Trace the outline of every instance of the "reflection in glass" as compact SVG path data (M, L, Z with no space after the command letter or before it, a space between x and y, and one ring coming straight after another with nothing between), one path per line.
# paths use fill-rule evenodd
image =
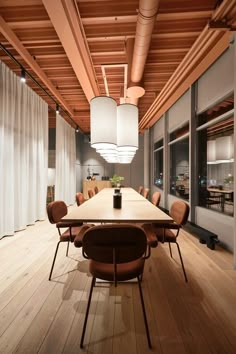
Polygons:
M198 205L205 207L218 212L233 216L234 196L233 188L234 154L234 142L233 138L234 130L234 117L229 115L227 118L214 122L214 120L209 118L208 121L213 121L210 125L204 129L198 131L198 173L199 177L198 186ZM206 121L205 114L211 115L211 112L206 112L198 117L199 126ZM215 114L215 110L211 111Z
M154 183L158 188L163 189L163 139L160 139L159 141L154 144Z
M170 194L174 195L185 200L189 200L189 138L187 137L174 143L170 145Z
M154 183L158 188L163 189L163 148L159 150L154 152Z

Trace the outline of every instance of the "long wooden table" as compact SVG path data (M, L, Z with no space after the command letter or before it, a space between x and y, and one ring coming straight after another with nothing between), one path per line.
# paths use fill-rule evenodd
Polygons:
M173 222L173 219L154 205L141 195L131 188L121 188L122 198L122 209L113 209L113 200L114 188L104 188L103 190L77 208L70 212L64 217L61 219L67 222L70 221L93 222L126 222L145 223L143 222L152 223L152 222L159 223L169 223Z

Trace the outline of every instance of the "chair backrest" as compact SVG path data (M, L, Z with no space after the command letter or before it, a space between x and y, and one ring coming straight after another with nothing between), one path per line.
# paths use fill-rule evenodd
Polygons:
M47 205L47 212L49 221L53 224L58 223L61 219L63 217L67 214L67 205L62 201L53 201Z
M88 189L88 194L89 198L92 198L94 195L94 191L92 189Z
M96 195L99 191L97 186L95 186L94 188L94 192Z
M152 196L152 203L156 206L158 206L160 202L161 198L161 193L157 191L158 192L154 192Z
M139 194L142 194L143 190L143 186L139 186L138 191Z
M147 243L145 232L142 228L131 224L105 224L103 225L95 226L88 229L83 236L83 254L92 260L103 263L117 263L115 264L126 263L141 258L146 251ZM114 259L114 252L115 254L115 262Z
M144 191L143 195L144 197L144 198L148 199L149 195L149 190L150 192L149 188L145 188Z
M186 202L182 201L176 201L172 203L170 210L170 215L178 225L183 225L187 222L189 214L189 206Z
M85 202L85 199L83 193L79 192L77 193L76 194L76 201L78 206L79 206Z

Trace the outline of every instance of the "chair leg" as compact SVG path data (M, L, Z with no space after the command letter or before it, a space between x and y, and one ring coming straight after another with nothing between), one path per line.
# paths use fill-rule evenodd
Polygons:
M53 261L51 268L49 278L49 282L51 279L51 278L55 262L59 246L59 245L61 241L60 240L57 244L54 256Z
M188 281L184 265L181 253L180 248L177 242L176 243L179 254L180 259L182 266L183 271L186 283L187 281L188 283Z
M68 256L69 247L70 241L68 241L67 247L66 256Z
M168 245L169 243L169 249L171 258L173 258L172 255L171 245L169 241Z
M90 290L88 301L86 312L83 328L82 333L80 344L80 348L83 348L83 344L86 328L87 322L89 311L90 306L91 302L92 295L94 284L95 286L96 279L97 278L93 277L91 285Z
M149 331L147 319L146 314L144 302L143 297L141 285L141 281L140 281L139 277L137 277L138 281L140 296L142 307L144 319L146 332L148 343L149 348L152 348L151 343Z

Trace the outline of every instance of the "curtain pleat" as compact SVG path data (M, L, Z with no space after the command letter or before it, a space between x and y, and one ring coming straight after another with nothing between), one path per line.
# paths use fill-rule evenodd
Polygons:
M0 237L14 234L14 231L20 230L37 221L45 218L45 213L47 186L48 144L48 108L47 104L16 76L7 66L0 62L0 179Z
M56 171L55 194L55 200L63 200L67 205L74 204L75 200L76 186L76 151L75 130L59 115L57 115L56 122Z

